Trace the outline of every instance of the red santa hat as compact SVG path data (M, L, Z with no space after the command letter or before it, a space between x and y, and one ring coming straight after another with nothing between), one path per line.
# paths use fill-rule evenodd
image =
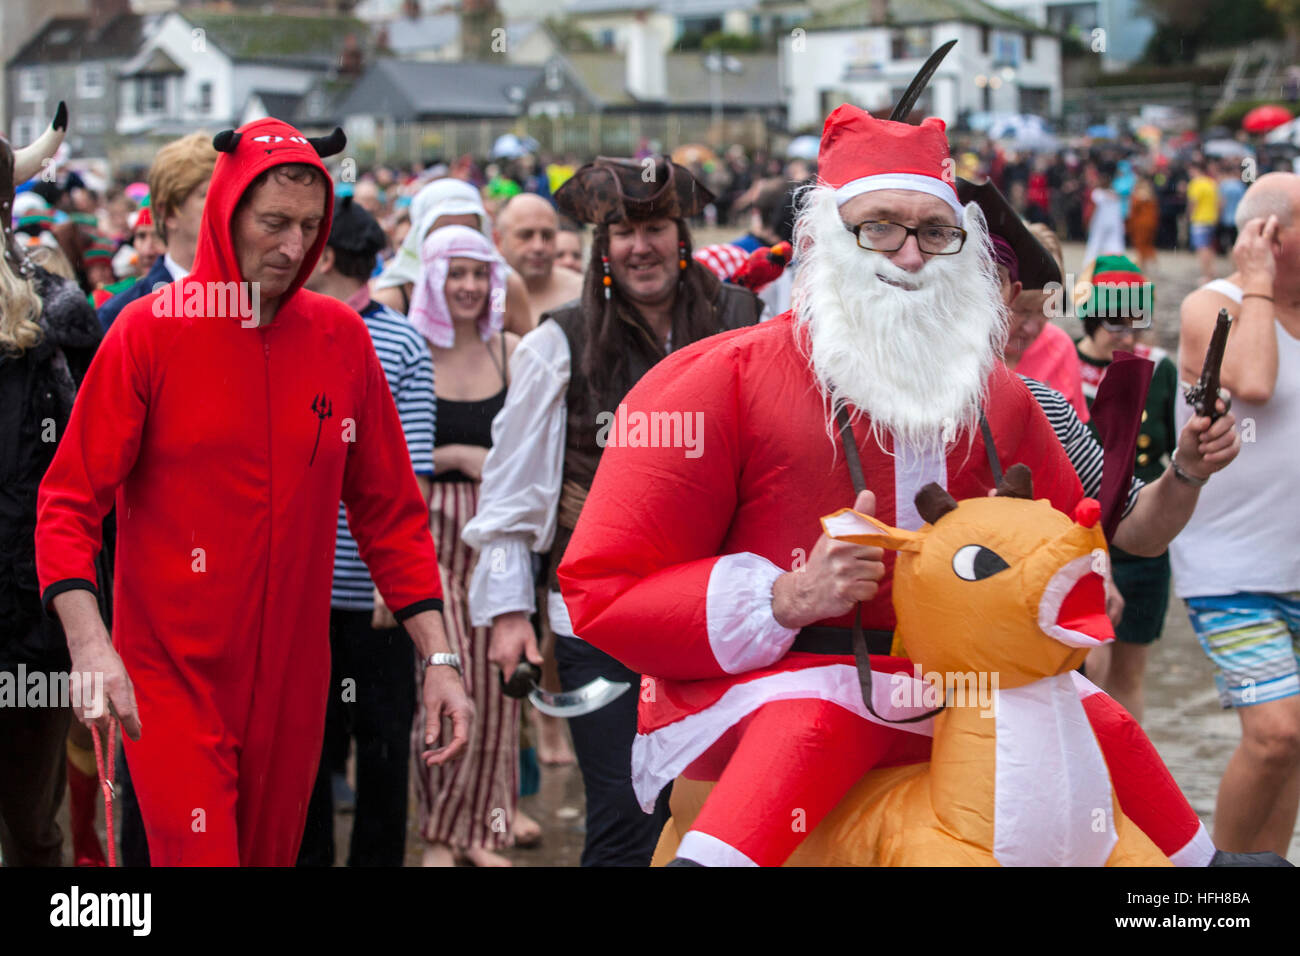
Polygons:
M920 191L937 197L949 204L960 220L963 211L955 187L956 172L950 156L943 119L928 117L918 126L872 117L866 110L842 103L826 120L819 150L818 171L822 181L836 190L837 204L841 206L853 198L867 192L886 189L902 189Z

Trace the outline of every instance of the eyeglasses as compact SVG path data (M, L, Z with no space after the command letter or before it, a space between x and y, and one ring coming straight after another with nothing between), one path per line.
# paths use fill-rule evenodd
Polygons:
M855 236L858 246L865 250L886 253L900 250L909 236L915 236L921 252L932 255L952 255L960 252L967 237L966 231L960 227L941 225L923 225L915 228L888 221L867 221L847 229Z

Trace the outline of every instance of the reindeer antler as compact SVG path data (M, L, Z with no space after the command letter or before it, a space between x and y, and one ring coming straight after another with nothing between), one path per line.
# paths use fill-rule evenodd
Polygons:
M949 512L955 510L958 506L957 502L946 489L937 483L931 482L921 488L915 496L914 501L917 512L923 520L932 525Z
M1033 489L1032 474L1029 468L1021 462L1012 466L1005 471L1002 481L998 483L995 496L1014 497L1033 500Z

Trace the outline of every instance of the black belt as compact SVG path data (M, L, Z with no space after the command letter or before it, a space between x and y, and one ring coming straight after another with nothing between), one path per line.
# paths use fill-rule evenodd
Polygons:
M811 626L800 629L789 651L825 655L853 656L852 643L853 633L852 629L826 626ZM872 655L888 656L891 652L894 632L886 630L864 630L868 651Z

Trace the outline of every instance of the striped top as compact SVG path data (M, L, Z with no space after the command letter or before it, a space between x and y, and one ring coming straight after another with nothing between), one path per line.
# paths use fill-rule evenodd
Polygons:
M434 375L431 354L423 338L401 314L372 300L361 313L367 327L396 404L415 474L430 478L433 473L433 448L436 405L434 394ZM339 508L331 607L345 610L368 611L373 608L373 583L347 525L345 507L340 503Z
M1089 428L1080 419L1069 401L1059 392L1033 379L1020 375L1022 380L1043 411L1075 470L1082 486L1084 496L1095 499L1099 497L1102 479L1103 449ZM1122 515L1127 516L1136 503L1138 493L1145 483L1134 475Z

